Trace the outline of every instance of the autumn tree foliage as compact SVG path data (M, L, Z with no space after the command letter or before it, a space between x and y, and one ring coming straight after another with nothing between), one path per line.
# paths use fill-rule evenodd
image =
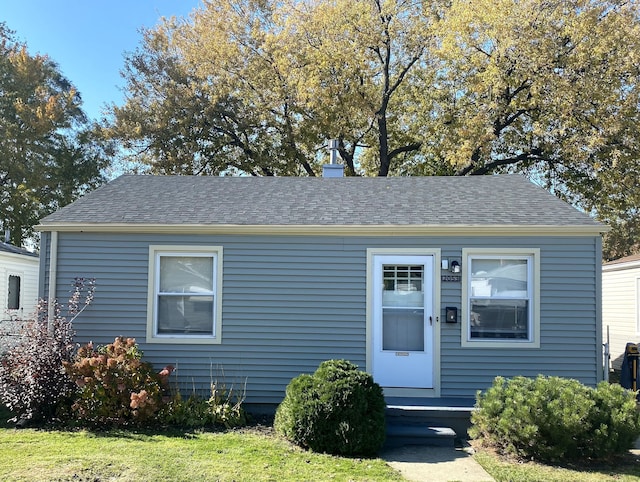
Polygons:
M337 138L347 175L477 175L504 172L522 172L561 197L618 228L609 239L623 239L615 233L636 231L639 196L634 194L640 153L640 24L638 0L480 0L474 1L338 0L207 0L187 18L171 18L146 31L140 48L128 56L125 69L126 103L112 108L112 115L103 126L102 134L121 143L133 157L157 173L187 174L318 175L327 138Z
M11 232L11 243L20 246L25 238L32 234L32 228L41 217L70 202L87 189L95 186L102 181L101 170L107 163L103 150L92 138L87 126L88 121L81 108L81 97L69 80L64 77L55 63L45 55L31 54L25 44L18 42L5 24L0 23L0 220Z

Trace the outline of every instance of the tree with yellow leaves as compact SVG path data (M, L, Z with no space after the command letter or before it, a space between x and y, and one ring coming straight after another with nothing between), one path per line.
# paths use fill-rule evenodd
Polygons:
M81 133L80 129L87 121L81 109L81 99L74 87L60 72L56 64L44 55L31 55L24 44L17 42L5 24L0 23L0 223L10 231L11 243L20 246L32 233L32 228L42 216L73 200L84 190L97 184L102 180L100 169L106 165L106 160L97 145L89 142L88 133Z
M639 209L640 200L613 200L603 194L617 190L622 174L640 171L640 24L638 0L458 0L426 2L417 0L207 0L187 19L170 19L146 32L141 48L126 61L127 99L123 106L115 107L104 132L121 141L156 172L201 174L244 173L255 175L318 175L327 139L338 138L341 155L349 175L473 175L519 171L589 212L598 212L604 220L612 220L623 209Z

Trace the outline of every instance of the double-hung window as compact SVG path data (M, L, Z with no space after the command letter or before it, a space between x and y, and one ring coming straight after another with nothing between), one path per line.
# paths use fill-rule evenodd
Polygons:
M147 342L178 343L182 342L195 343L220 343L221 327L221 269L222 247L151 246L149 258L149 307L147 333Z
M463 326L462 345L481 347L539 347L539 249L505 249L464 249L463 254L465 266L463 273Z

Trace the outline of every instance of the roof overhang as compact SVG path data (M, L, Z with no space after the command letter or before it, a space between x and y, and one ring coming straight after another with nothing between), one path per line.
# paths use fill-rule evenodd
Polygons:
M14 253L6 251L0 251L0 257L3 257L7 259L11 259L22 262L31 262L35 264L39 264L39 258L38 254Z
M603 272L616 271L629 269L640 268L640 260L632 260L634 261L619 262L615 262L604 264L602 267Z
M223 234L246 235L305 235L328 236L447 236L457 235L478 236L597 236L610 230L607 225L445 225L233 225L211 224L170 224L96 223L92 224L80 223L46 223L35 227L39 232L68 232L154 234Z

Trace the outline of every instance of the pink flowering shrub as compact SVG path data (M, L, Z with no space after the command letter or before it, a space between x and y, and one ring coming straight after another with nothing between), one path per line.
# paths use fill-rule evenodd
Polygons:
M80 347L74 361L64 363L65 371L78 388L78 394L72 409L78 420L85 423L104 425L142 425L154 419L161 407L163 394L166 389L173 367L168 366L156 374L151 365L141 360L142 354L133 338L116 337L114 342L104 347L95 349L92 343Z

